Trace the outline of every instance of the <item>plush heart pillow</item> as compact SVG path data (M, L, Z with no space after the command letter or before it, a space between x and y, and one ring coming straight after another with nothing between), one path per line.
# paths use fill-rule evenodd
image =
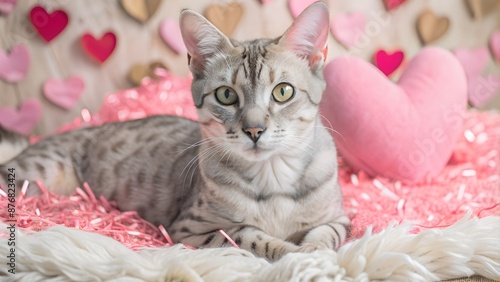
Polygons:
M429 47L422 50L407 66L398 83L394 84L378 69L366 61L353 57L342 57L335 59L325 67L326 88L320 110L338 133L333 133L340 154L355 168L363 170L372 175L379 175L395 179L415 181L438 174L450 158L454 144L461 133L467 98L467 87L465 74L458 60L450 52L437 48Z

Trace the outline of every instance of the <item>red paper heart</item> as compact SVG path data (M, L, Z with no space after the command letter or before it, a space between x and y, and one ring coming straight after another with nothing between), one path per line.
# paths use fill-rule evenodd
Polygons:
M406 2L406 0L383 0L385 6L388 11L394 10L395 9L399 6Z
M30 18L31 22L34 27L45 41L49 42L57 36L64 30L68 23L68 16L65 12L61 10L57 10L49 14L44 8L39 6L32 7L30 14Z
M101 63L107 60L114 50L116 46L117 40L115 34L111 32L107 32L99 39L97 39L92 35L88 33L84 34L81 38L81 44L86 53L92 58L96 60Z
M4 108L0 108L0 124L7 129L21 134L26 135L30 133L39 120L41 115L41 107L40 103L36 100L32 99L28 99L22 104L18 110L8 107Z
M84 89L84 81L80 77L76 76L71 76L67 81L62 81L55 79L50 79L45 82L43 87L44 93L46 98L55 104L67 110L71 109L78 101Z
M398 50L393 53L389 54L384 50L380 50L375 53L374 60L374 64L387 76L391 75L402 63L404 58L404 54L402 50Z

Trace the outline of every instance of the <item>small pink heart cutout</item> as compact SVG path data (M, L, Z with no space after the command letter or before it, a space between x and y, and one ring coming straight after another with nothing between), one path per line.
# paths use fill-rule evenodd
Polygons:
M24 44L19 44L14 46L11 50L10 55L8 55L2 50L0 50L0 79L8 82L15 83L21 81L26 75L28 71L30 63L30 57L28 49Z
M4 14L7 15L11 13L14 9L16 5L17 0L0 0L0 14Z
M71 76L67 81L62 81L55 79L50 79L45 82L43 88L45 97L52 102L57 105L64 109L68 110L74 107L83 92L85 86L84 82L80 77L76 76Z
M321 107L322 114L331 122L334 130L339 131L334 136L339 152L354 168L363 170L373 176L381 176L403 180L417 181L429 176L436 176L447 163L451 155L454 144L461 133L467 100L467 86L465 74L458 60L450 52L432 47L426 47L408 65L397 84L392 83L386 76L372 65L356 57L342 57L335 59L327 65L324 72L327 84Z
M289 0L288 4L289 8L290 11L293 17L293 18L297 18L303 10L315 2L319 1L317 0Z
M343 45L348 48L354 47L359 37L363 34L366 22L365 16L363 13L357 12L358 13L339 14L334 17L331 22L331 29L332 33L337 40Z
M500 30L493 32L490 38L490 46L493 56L497 62L500 62Z
M179 25L177 21L170 19L164 19L160 25L160 34L168 46L178 54L183 54L187 53L187 51L183 41Z
M7 129L24 135L28 135L35 126L39 120L41 115L41 107L40 103L36 100L32 99L28 99L22 104L18 110L10 107L0 108L0 124Z

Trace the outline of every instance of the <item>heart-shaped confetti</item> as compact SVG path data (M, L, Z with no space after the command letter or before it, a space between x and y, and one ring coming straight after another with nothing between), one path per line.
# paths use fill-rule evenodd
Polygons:
M453 52L460 62L463 67L465 72L468 79L472 79L477 77L481 75L481 73L487 64L489 60L489 53L487 47L481 47L476 49L456 48Z
M243 14L243 7L240 3L234 2L226 4L213 4L207 7L204 14L207 19L222 32L227 36L231 36L240 20Z
M475 107L479 107L482 106L492 99L500 90L500 76L489 75L485 77L479 76L472 79L468 80L468 99L470 104Z
M101 63L105 62L113 52L116 46L117 40L115 34L111 32L107 32L99 39L97 39L92 35L88 33L84 34L81 38L81 44L86 53L93 59Z
M317 0L289 0L288 5L290 11L293 17L293 18L297 18L303 10L315 2L317 2Z
M11 13L15 7L16 5L17 0L0 0L0 14L4 14L7 15Z
M68 16L65 12L61 10L57 10L49 14L42 6L36 6L31 9L30 15L30 19L32 24L37 31L40 35L46 42L50 42L52 40L56 37L64 30L68 23Z
M164 19L160 25L160 34L161 36L168 46L178 54L184 54L187 52L182 37L178 21L170 19Z
M154 14L158 8L161 3L161 0L120 0L121 5L126 12L128 14L135 19L142 23L147 22Z
M384 5L388 11L391 11L397 8L401 5L405 3L407 1L405 0L383 0L384 4Z
M395 52L389 54L384 50L379 50L375 53L374 60L374 64L387 76L389 76L397 70L402 63L404 59L404 52L400 50L394 51Z
M331 22L331 29L332 33L337 40L343 45L348 48L354 47L359 37L363 34L366 22L366 19L364 14L360 12L355 13L341 14L334 16Z
M0 108L0 125L9 130L25 135L29 134L38 122L41 116L41 107L40 103L36 100L32 99L28 99L17 109L9 107Z
M417 29L421 40L423 44L427 44L431 42L436 40L446 33L449 27L449 19L446 17L439 17L429 10L427 10L419 15L417 22Z
M143 78L148 77L155 79L158 78L155 73L155 69L159 68L166 69L166 68L162 62L154 62L147 65L141 64L137 64L132 66L128 73L128 78L133 84L137 86L140 85Z
M28 49L24 44L19 44L12 47L11 51L9 55L7 53L0 49L0 79L8 82L15 83L21 81L26 75L28 71L30 63L30 57Z
M467 4L472 15L474 19L480 19L489 14L496 11L498 12L500 9L500 1L496 0L466 0Z
M489 45L493 55L494 59L498 62L500 62L500 30L493 32L490 38Z
M68 110L74 107L78 101L83 92L85 86L84 82L79 76L73 76L66 80L67 81L63 81L56 79L50 79L45 82L43 87L43 91L46 98L53 103L58 106L64 109Z

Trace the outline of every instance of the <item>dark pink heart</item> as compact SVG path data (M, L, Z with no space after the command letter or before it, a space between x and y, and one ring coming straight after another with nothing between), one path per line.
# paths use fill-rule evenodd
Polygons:
M0 14L4 14L6 15L10 14L15 7L17 0L0 0Z
M49 14L42 6L36 6L32 8L30 14L30 18L31 22L34 27L45 41L49 42L59 35L65 28L68 23L68 16L65 12L61 10L57 10Z
M384 50L380 50L375 53L374 60L374 64L387 76L391 75L392 73L398 69L398 68L402 63L404 59L404 55L403 51L399 50L389 54Z
M22 104L18 110L8 107L0 108L0 124L7 129L24 135L28 135L32 130L38 122L41 116L41 107L40 103L36 100L32 99L28 99Z
M100 39L96 39L92 34L87 33L81 36L81 43L82 47L89 56L94 59L100 63L105 62L113 52L116 46L117 40L115 34L111 32L106 32Z
M0 50L0 79L13 83L21 81L26 75L28 71L30 63L30 57L28 49L24 44L19 44L14 46L11 50L10 55L8 55L2 50Z
M67 110L73 108L78 101L83 92L85 86L83 81L80 77L76 76L71 76L67 81L61 81L57 79L50 79L45 82L43 88L45 97L52 102L57 105Z
M385 6L388 11L394 10L395 9L407 1L405 0L383 0Z
M500 62L500 30L498 31L493 32L490 38L490 46L493 56L497 62Z
M343 56L335 59L325 67L325 79L327 84L321 104L321 112L329 121L336 132L333 135L340 153L354 168L363 170L371 175L406 180L421 180L429 176L437 176L450 158L455 143L463 131L462 127L467 105L467 88L466 77L457 58L445 50L427 46L407 66L396 85L372 65L359 58Z

